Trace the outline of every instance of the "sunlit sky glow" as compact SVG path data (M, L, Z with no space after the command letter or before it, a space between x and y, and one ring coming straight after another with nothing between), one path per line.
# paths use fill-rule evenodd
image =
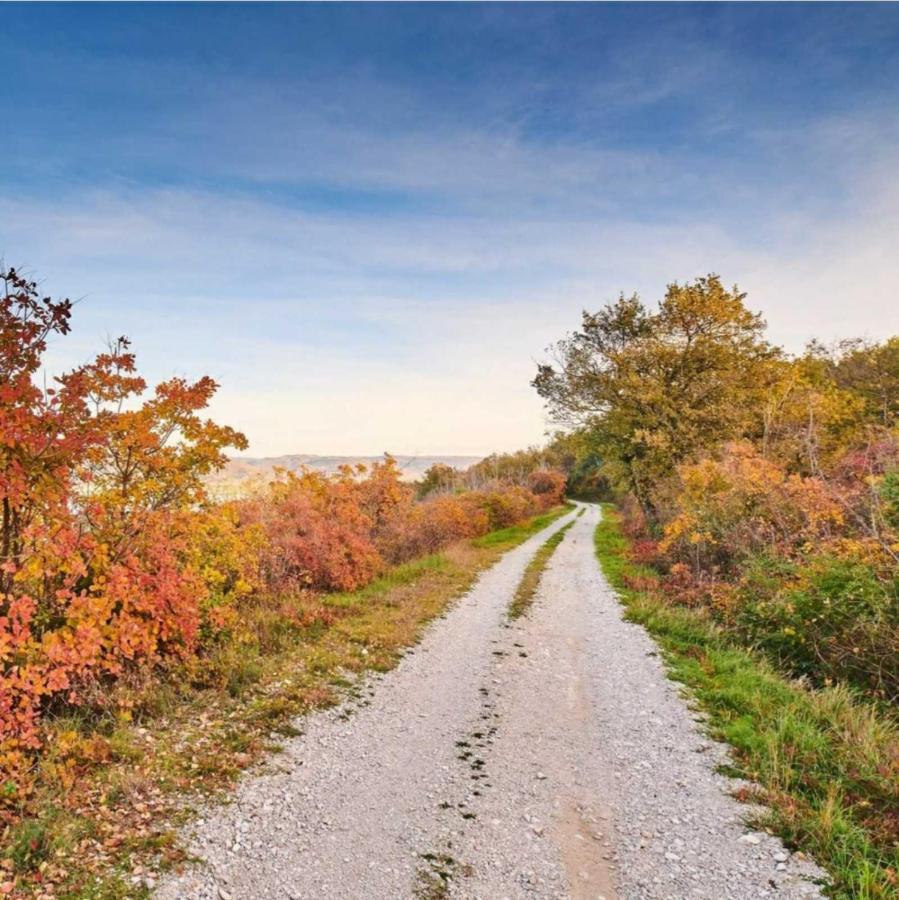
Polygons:
M87 359L110 335L129 334L147 377L213 375L222 385L213 414L249 434L252 456L288 453L484 453L538 442L547 426L540 403L528 384L544 346L578 324L579 312L632 290L656 300L668 282L714 271L743 288L770 322L772 338L797 351L808 338L899 333L899 4L561 5L3 5L0 168L0 258L39 277L46 291L79 299L74 334L52 346L50 364L60 369Z

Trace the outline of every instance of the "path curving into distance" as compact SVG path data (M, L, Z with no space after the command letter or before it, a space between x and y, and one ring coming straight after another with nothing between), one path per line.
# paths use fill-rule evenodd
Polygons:
M161 900L345 900L573 898L580 900L711 900L822 897L812 879L822 875L812 864L792 857L776 839L743 826L748 809L728 794L738 786L715 773L726 751L703 735L675 685L666 679L655 645L639 626L627 623L595 560L592 539L600 509L589 504L583 516L566 515L502 558L441 618L392 673L366 679L361 698L297 721L304 734L287 742L266 773L246 776L231 805L212 808L192 829L189 849L202 861L182 874L165 877L154 895ZM527 564L543 541L574 520L552 558L528 614L510 624L505 613Z

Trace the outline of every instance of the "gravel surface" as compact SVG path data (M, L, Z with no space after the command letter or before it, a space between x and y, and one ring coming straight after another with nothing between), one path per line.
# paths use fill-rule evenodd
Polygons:
M528 615L510 626L504 614L526 565L540 543L573 518L565 516L501 559L427 634L392 673L364 680L362 698L296 722L303 730L271 764L269 773L244 778L231 805L208 809L192 830L189 849L203 861L182 875L163 878L155 897L197 900L399 900L403 898L586 898L590 900L804 898L822 896L810 879L822 876L813 865L790 854L778 840L742 826L747 810L727 793L738 786L714 773L727 753L700 733L694 716L665 676L654 644L640 627L625 622L593 555L592 534L600 512L593 505L572 527L553 556Z

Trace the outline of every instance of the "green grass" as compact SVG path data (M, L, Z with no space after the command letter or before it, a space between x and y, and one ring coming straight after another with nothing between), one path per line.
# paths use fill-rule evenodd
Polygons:
M613 506L604 505L604 515L595 532L596 552L604 573L623 601L628 619L643 625L660 645L671 677L685 684L706 716L709 733L733 746L733 774L754 781L759 790L745 798L763 802L767 807L757 824L779 834L789 846L804 851L826 869L833 882L825 888L830 896L844 900L884 900L899 897L899 733L893 721L844 687L813 690L784 676L751 649L739 646L736 638L720 630L701 610L672 606L651 592L633 590L629 585L645 583L653 572L628 560L628 544Z
M323 602L329 606L348 608L363 605L397 587L413 583L427 573L446 570L447 564L446 556L441 551L391 568L387 573L359 589L353 591L322 595Z
M473 545L482 548L498 547L504 549L513 547L535 534L557 519L571 510L575 505L567 502L533 518L525 523L494 531L482 537L474 539Z
M527 566L508 609L509 619L516 619L523 615L530 606L536 593L543 572L556 549L564 538L565 534L574 523L572 521L553 534L543 543Z

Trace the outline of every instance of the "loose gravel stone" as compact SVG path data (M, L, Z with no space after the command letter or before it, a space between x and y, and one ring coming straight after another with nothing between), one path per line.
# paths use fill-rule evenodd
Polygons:
M297 721L304 734L290 740L270 773L246 776L230 806L207 809L193 827L189 850L204 862L182 874L163 878L154 896L164 900L383 900L447 895L468 900L598 900L705 900L822 897L814 881L822 873L772 837L742 825L748 809L729 795L738 785L715 773L727 751L700 733L697 718L665 675L655 645L641 628L626 621L594 558L592 536L600 511L593 505L573 524L549 563L529 614L511 625L504 615L525 567L540 543L574 518L568 514L503 558L441 619L393 672L366 680L359 700Z

